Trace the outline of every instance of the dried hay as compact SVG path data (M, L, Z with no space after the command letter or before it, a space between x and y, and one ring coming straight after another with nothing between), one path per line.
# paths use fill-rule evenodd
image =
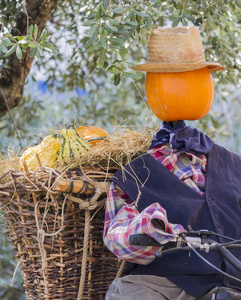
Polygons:
M69 165L64 167L58 166L57 169L63 171L70 168L100 167L106 169L110 167L120 168L125 165L138 156L148 150L152 139L152 130L140 130L132 131L128 129L121 129L116 131L110 136L108 141L101 141L94 146L88 151L83 152L81 156L77 159L73 160Z
M131 131L132 130L128 129L121 129L117 130L110 136L108 141L101 141L94 146L88 151L83 152L81 156L77 159L72 160L70 164L64 166L60 165L56 165L56 171L64 172L69 169L94 167L106 169L110 167L120 168L125 165L138 156L148 150L152 139L152 131L151 129ZM19 170L19 154L14 154L11 150L11 153L8 153L8 157L1 157L0 164L0 176L4 175L11 170L15 171Z

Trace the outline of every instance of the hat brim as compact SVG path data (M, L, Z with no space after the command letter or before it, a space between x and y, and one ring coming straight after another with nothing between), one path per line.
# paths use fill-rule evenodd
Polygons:
M193 64L184 64L186 63L172 64L174 63L168 64L150 63L140 64L131 68L134 70L157 73L170 73L183 72L195 70L207 67L209 68L211 72L216 71L220 71L225 69L220 63L216 62L203 62L205 63Z

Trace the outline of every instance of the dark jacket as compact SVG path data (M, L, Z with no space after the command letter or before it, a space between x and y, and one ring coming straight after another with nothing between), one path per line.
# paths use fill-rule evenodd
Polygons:
M121 170L116 173L113 180L134 202L137 198L139 189L141 193L138 205L139 212L153 203L158 202L166 209L169 222L181 224L187 230L189 224L193 230L206 229L228 236L235 239L241 239L241 157L215 144L208 155L207 171L206 178L205 197L198 193L181 181L164 166L149 154L145 154L133 161L125 167L125 179ZM183 251L165 255L161 258L157 258L151 263L145 266L136 264L131 264L126 274L147 274L152 275L165 276L191 294L195 297L199 297L215 286L220 285L233 287L241 290L241 283L219 274L212 268L192 252ZM229 264L225 262L217 252L209 251L211 252L201 254L214 265L233 276L237 277L241 279L241 273ZM241 260L241 250L233 250L232 252L237 258ZM219 243L228 241L218 237Z

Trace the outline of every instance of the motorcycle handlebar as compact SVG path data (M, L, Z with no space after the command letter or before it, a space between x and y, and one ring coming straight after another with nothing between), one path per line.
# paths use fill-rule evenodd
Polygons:
M233 242L233 244L229 243L226 247L217 243L216 241L205 238L189 236L185 236L185 238L180 236L175 242L170 242L166 245L171 245L170 249L165 250L161 252L156 252L156 256L161 258L162 254L169 253L174 251L183 250L189 250L193 249L204 250L205 252L212 251L217 251L231 264L239 271L241 272L241 262L226 249L225 247L233 248L237 248L241 249L241 244ZM129 244L139 246L154 246L160 248L164 246L153 238L145 234L134 234L129 237ZM178 246L172 246L178 244ZM181 238L181 243L180 241ZM190 246L187 245L192 245Z

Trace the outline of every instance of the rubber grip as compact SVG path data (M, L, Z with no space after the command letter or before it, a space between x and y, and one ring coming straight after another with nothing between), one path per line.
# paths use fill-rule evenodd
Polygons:
M143 246L156 246L161 247L161 244L156 241L156 240L149 236L145 234L134 234L129 237L129 243L130 245Z

